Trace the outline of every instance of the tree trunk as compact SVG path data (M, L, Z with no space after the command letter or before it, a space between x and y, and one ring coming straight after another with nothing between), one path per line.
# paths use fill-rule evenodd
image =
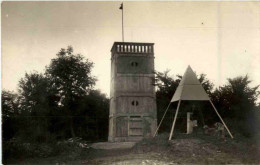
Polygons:
M70 124L70 129L72 138L73 138L77 137L75 135L73 124L74 126L73 121L73 117L71 117Z

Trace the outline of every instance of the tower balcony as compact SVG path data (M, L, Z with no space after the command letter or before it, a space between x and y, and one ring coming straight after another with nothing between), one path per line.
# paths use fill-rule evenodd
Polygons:
M144 43L128 42L114 42L114 43L111 50L112 53L125 53L130 54L128 53L139 54L154 54L154 47L153 49L154 43Z

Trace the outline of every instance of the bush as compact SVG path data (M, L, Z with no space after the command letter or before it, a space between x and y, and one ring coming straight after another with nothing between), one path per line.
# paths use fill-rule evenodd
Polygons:
M6 142L5 140L3 143L3 160L5 161L8 159L15 159L19 158L20 159L37 157L38 158L42 158L59 155L63 155L67 156L68 160L74 160L77 158L79 158L83 150L89 148L86 143L79 138L64 140L64 141L49 143L26 143L22 141L19 139L14 138Z
M18 139L13 138L12 140L6 141L3 142L3 159L5 160L11 158L17 158L36 157L47 157L53 155L53 145L48 143L40 143L42 144L36 143L26 143L22 142Z
M232 119L226 119L225 121L232 134L234 135L234 137L238 136L251 137L256 137L259 133L260 135L260 124L256 117L252 114L248 114L246 119L244 120Z

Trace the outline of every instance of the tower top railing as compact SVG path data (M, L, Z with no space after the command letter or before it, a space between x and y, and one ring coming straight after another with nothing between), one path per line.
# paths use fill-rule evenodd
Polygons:
M115 53L130 53L147 54L153 54L154 52L154 47L153 49L154 43L144 43L128 42L114 42L114 46L113 44L111 51L113 53L117 52Z

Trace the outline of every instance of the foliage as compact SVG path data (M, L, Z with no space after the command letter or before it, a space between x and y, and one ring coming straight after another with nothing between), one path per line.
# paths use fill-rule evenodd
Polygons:
M59 53L57 54L57 58L51 60L51 64L47 67L46 72L47 76L50 77L51 80L56 89L58 90L60 99L59 101L62 106L65 106L78 97L83 96L85 96L88 91L95 83L96 79L92 76L90 74L93 67L93 63L88 61L89 60L85 60L83 56L79 54L74 55L73 53L73 49L70 45L65 51L65 49L61 49Z
M6 91L2 91L3 125L3 147L4 158L14 157L19 155L22 157L42 157L39 154L50 156L64 151L64 146L68 150L75 150L70 145L61 143L57 144L57 141L62 141L77 135L85 140L94 141L106 140L108 135L108 127L109 99L98 90L93 90L96 79L90 74L93 67L93 63L86 60L80 54L74 55L72 47L66 49L62 49L46 68L45 74L34 72L30 73L26 73L24 77L19 81L17 94L12 92ZM76 146L75 151L79 149Z
M18 105L19 107L18 100L18 95L12 92L3 90L2 93L2 118L3 126L2 124L3 136L3 140L7 140L14 136L17 129L17 124L18 124L15 119L16 116L17 118L18 112Z
M257 117L259 112L257 109L257 101L259 94L258 87L260 86L250 87L251 81L247 75L245 76L240 76L232 79L228 79L228 83L227 84L216 89L213 95L213 100L216 106L220 112L222 116L230 118L233 122L230 124L236 123L234 129L238 132L246 136L251 136L256 134L260 129L258 128L259 122Z
M158 97L163 96L168 97L166 98L170 98L172 97L174 93L177 88L180 81L179 76L176 80L171 76L169 76L169 74L170 70L167 70L163 72L156 72L156 82L155 86L157 87L157 93L156 93Z
M4 160L12 158L12 159L31 158L43 158L52 156L63 155L68 157L68 160L73 160L79 157L81 153L85 150L89 148L88 144L83 140L80 138L69 139L56 142L48 143L34 143L24 142L23 139L19 138L12 138L11 140L3 142L3 146L4 154L3 156Z
M30 141L45 142L48 140L54 140L50 136L48 129L50 126L50 115L53 110L57 107L57 99L55 91L52 87L50 83L50 79L43 75L36 72L29 74L26 73L24 78L19 81L19 92L20 100L19 105L20 103L19 110L20 111L19 118L20 129L17 133L24 138L24 140Z
M42 113L47 113L43 111L47 109L39 110L37 106L40 105L46 107L47 107L49 102L48 99L52 93L50 87L50 80L46 77L39 73L35 72L30 74L26 73L24 78L22 78L19 82L18 87L19 85L19 93L21 97L21 108L23 111L27 111L33 114Z
M16 111L18 106L17 99L18 95L14 93L9 91L3 90L2 93L2 103L3 115L4 119L5 119L14 115L15 114L19 113Z
M250 85L251 81L250 81L248 76L247 75L243 77L241 76L232 79L228 79L228 84L217 89L215 90L213 99L216 105L225 116L231 118L242 119L246 119L248 113L256 108L256 102L259 95L259 91L257 90L259 86L254 87L250 87Z
M69 158L67 159L69 160L74 160L80 157L81 153L86 150L90 148L86 141L82 140L82 138L80 138L74 137L76 138L71 138L66 140L60 141L57 142L55 149L55 153L59 155L63 155Z
M211 81L206 78L206 74L203 74L203 73L199 75L198 79L200 83L201 83L207 94L209 94L210 97L212 94L212 90L213 92L214 85Z
M80 97L84 97L95 83L96 79L92 76L90 74L93 67L93 63L88 61L84 59L82 55L78 54L74 55L73 53L73 49L70 45L66 50L62 48L58 54L57 53L57 58L51 60L51 64L46 68L46 74L51 80L52 84L58 93L59 99L59 104L63 112L63 115L67 116L67 119L71 134L71 136L75 137L74 124L75 119L74 117L77 112L75 112L76 102Z
M108 136L108 127L109 105L109 101L104 94L97 90L91 90L88 95L78 100L79 105L78 103L77 111L78 112L74 114L78 117L75 123L75 128L76 128L75 132L82 137L86 139L88 139L92 141L102 140L106 140Z
M18 158L37 157L46 157L54 155L54 148L51 146L54 144L42 143L33 143L25 142L21 139L12 138L11 140L3 142L3 160L9 159L11 158L13 159Z

